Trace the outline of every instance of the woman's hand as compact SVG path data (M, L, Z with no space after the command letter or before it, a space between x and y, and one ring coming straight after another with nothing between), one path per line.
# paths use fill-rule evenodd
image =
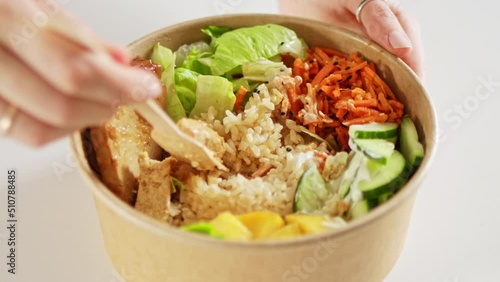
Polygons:
M42 145L84 126L97 125L111 116L120 104L140 101L158 96L162 90L161 85L156 77L148 72L128 66L128 55L126 50L112 45L102 40L88 28L65 12L56 0L0 0L0 116L5 135L34 146ZM52 26L61 26L78 34L75 38L85 38L89 46L99 46L102 53L94 52L53 32ZM12 112L13 106L18 110ZM5 117L11 113L11 118Z
M361 1L362 0L279 0L281 12L286 14L305 17L317 20L325 21L345 28L360 34L364 34L403 60L422 78L425 74L423 68L423 54L419 23L413 19L393 0L373 0L366 3L361 12L360 17L361 23L356 20L356 11Z

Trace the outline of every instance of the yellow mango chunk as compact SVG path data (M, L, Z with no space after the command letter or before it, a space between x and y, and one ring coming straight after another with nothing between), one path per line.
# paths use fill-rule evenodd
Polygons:
M235 216L253 233L253 237L256 239L266 238L268 236L272 233L285 225L283 218L279 214L268 211L259 211Z
M292 238L297 237L302 235L302 232L299 223L291 223L275 231L268 236L269 239L281 239Z
M287 224L298 223L301 229L304 234L313 234L320 233L329 229L321 224L326 221L325 217L321 215L317 215L301 214L296 213L294 214L290 214L285 216L285 220Z
M214 228L217 233L222 235L224 239L233 240L248 240L252 238L252 234L250 230L240 221L234 215L229 212L225 212L220 214L210 222L214 227Z

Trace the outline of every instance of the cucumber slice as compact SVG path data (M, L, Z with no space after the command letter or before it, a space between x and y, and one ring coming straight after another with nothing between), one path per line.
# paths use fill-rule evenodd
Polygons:
M385 139L386 140L395 144L397 143L398 137L398 136L394 137L393 137Z
M396 123L389 122L387 123L371 123L360 125L353 125L349 127L349 135L351 138L362 139L387 139L395 142L397 138L399 125Z
M403 117L401 125L400 146L401 152L409 164L412 172L420 165L424 157L424 150L423 145L419 142L418 138L418 134L415 126L410 117Z
M329 194L329 193L326 187L326 183L318 169L316 165L312 165L309 169L306 170L299 180L293 208L294 208L294 212L307 213L314 213L322 208Z
M369 158L367 158L366 163L367 169L371 177L375 176L385 165L379 162Z
M361 151L369 158L381 163L382 164L386 164L388 160L394 151L395 144L386 140L382 139L353 139L354 145L356 145L360 151Z
M359 182L358 187L361 192L362 192L364 199L376 199L386 193L390 193L395 191L401 187L406 183L408 175L407 170L408 172L406 161L402 154L395 150L388 160L386 165L380 168L380 170L369 180L363 180Z
M349 212L351 220L352 219L354 219L359 218L365 215L378 204L376 200L363 200L354 204L351 208Z

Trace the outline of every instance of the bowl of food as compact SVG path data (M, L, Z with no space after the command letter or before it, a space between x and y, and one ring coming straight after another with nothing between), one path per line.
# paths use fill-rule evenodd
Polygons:
M175 25L152 33L130 44L136 66L155 72L165 85L166 93L156 101L185 133L209 148L225 167L210 169L183 156L163 150L151 137L152 127L130 106L121 106L114 117L99 127L85 129L72 137L72 147L84 177L89 183L93 193L107 252L114 266L126 281L344 281L382 281L392 268L403 247L415 197L435 154L436 120L430 100L418 78L406 64L370 40L345 30L324 23L293 17L273 15L228 15L201 19Z

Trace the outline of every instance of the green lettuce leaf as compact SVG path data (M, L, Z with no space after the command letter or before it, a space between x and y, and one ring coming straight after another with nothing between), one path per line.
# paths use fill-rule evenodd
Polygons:
M211 25L213 26L207 26L207 27L202 29L201 31L209 36L214 40L216 39L225 33L232 30L228 27L223 27L215 26Z
M196 48L193 48L188 54L184 61L180 67L199 73L199 74L210 75L211 71L209 66L211 63L211 58L213 54L210 52L206 52Z
M262 59L254 62L245 63L242 67L242 71L244 78L251 81L255 81L264 82L269 81L273 78L280 73L284 73L287 71L287 67L281 62L274 62L266 59Z
M165 106L167 114L175 121L187 116L184 109L176 91L174 75L175 61L175 55L171 50L167 48L162 46L158 43L154 48L153 52L152 57L153 62L161 65L163 70L161 77L162 82L165 84L167 93Z
M241 88L239 87L244 87L245 89L250 90L250 86L248 80L247 80L243 78L239 78L241 79L236 79L231 81L231 82L233 86L233 92L235 93Z
M189 44L185 44L181 46L175 51L176 59L176 66L180 66L183 64L191 50L196 49L202 52L206 52L213 53L213 49L210 45L203 41L199 41L194 43Z
M183 68L176 68L175 71L175 86L178 97L187 115L191 112L196 102L196 97L197 79L200 74L191 70Z
M226 110L233 110L236 98L233 92L233 88L232 83L223 77L202 75L198 77L196 93L196 103L189 116L192 117L199 116L203 113L207 113L210 107L214 107L217 112L216 119L222 120L226 115Z
M224 76L226 78L229 80L237 79L242 77L242 66L237 66L237 67L225 73Z
M287 42L283 42L285 43L280 45L279 52L281 54L289 54L296 58L300 58L303 60L305 60L307 54L306 54L308 47L304 40L300 38L295 38L294 40Z
M225 33L215 40L215 52L212 60L211 69L213 75L222 75L234 69L239 66L249 62L253 62L259 59L268 59L282 53L289 53L293 56L298 56L304 52L305 47L294 31L282 26L270 24L244 28L242 28Z

